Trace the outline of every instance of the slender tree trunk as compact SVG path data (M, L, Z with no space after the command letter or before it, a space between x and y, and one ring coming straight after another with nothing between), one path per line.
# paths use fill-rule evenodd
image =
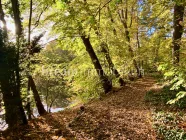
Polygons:
M114 26L115 22L113 18L112 13L109 6L107 8L110 19L111 22ZM117 33L116 30L113 26L113 33L116 37Z
M108 63L110 68L111 68L112 73L114 74L116 78L120 78L119 79L120 86L124 86L126 83L120 76L119 72L117 70L114 65L114 63L113 63L109 53L108 46L106 42L102 41L100 45L103 53L105 54L105 59L106 57L107 63ZM91 13L91 10L90 10L87 2L85 1L84 1L86 6L88 7L86 7L89 14L90 15L93 17L95 16ZM108 9L108 13L111 19L111 22L114 23L114 20L111 13L109 6L106 8ZM96 35L99 37L101 37L101 33L99 33L99 30L98 32L96 26L94 26L94 30ZM115 27L113 30L114 35L118 35L116 33ZM99 10L99 16L100 18L100 14L101 14ZM96 21L95 17L94 20Z
M113 63L109 53L108 47L106 43L102 42L101 47L102 50L101 50L105 55L107 62L109 65L109 67L113 73L116 77L116 78L120 78L119 79L120 86L124 86L126 83L120 76L120 75L117 69L115 68L114 63Z
M26 110L27 108L28 119L31 120L32 118L32 114L31 101L30 97L28 97L27 101ZM27 92L27 96L31 95L30 94L31 86L29 77L28 79Z
M30 67L30 58L31 46L31 42L30 44L31 40L31 30L32 16L32 7L33 3L32 0L30 0L30 11L29 18L28 33L28 65L27 67L29 71ZM27 105L28 119L31 120L32 118L32 113L31 109L32 111L31 104L31 98L29 97L30 95L31 85L30 81L31 81L29 78L29 76L28 77L28 81L27 94L28 98L27 96L28 100L27 98ZM28 76L30 73L28 71Z
M119 16L123 26L125 30L125 39L126 37L127 44L129 51L130 54L132 59L133 59L133 64L137 72L138 77L141 78L142 76L136 60L134 57L135 57L134 52L131 45L130 46L131 41L130 38L130 34L128 28L127 22L128 18L128 10L126 7L125 13L123 9L118 12L118 14Z
M18 0L11 0L13 13L14 19L16 30L16 34L19 38L22 34L23 29L22 26L20 16L19 4Z
M28 75L28 97L30 93L30 89L31 89L34 95L34 99L36 104L36 106L40 115L41 116L46 114L47 112L44 108L43 104L42 103L38 92L34 81L31 75L30 74L29 72ZM28 33L28 49L29 53L28 62L29 60L27 68L30 69L30 61L31 47L34 47L32 46L31 45L31 32L32 16L32 8L33 2L34 1L30 0L30 13L29 18ZM31 109L31 107L27 107L29 108L27 109L30 109L30 110L29 110L27 110L31 112ZM29 105L30 106L30 99L28 99L28 101ZM28 114L30 114L29 118L30 116L31 118L31 113Z
M31 38L31 31L32 17L32 10L33 4L32 0L30 0L30 10L29 19L28 32L28 43L30 46ZM29 46L29 51L30 53L30 49L31 49Z
M125 28L125 33L127 41L129 52L133 60L133 63L136 70L139 78L141 78L140 70L137 63L136 59L133 57L135 57L134 52L131 45L130 44L130 37L128 29L126 24L123 24Z
M15 77L14 73L10 72L4 72L5 75L6 73L6 76L1 75L0 78L1 79L0 83L1 87L1 91L3 95L3 99L5 108L5 118L6 122L9 126L9 128L11 128L18 125L22 124L26 124L27 122L22 105L21 99L22 98L17 95L16 85L14 77ZM4 73L2 71L1 74L3 74ZM2 80L2 77L5 77L3 78L4 80ZM10 80L12 80L11 82L10 84ZM4 78L8 78L6 79L5 80ZM9 66L8 68L10 68Z
M107 93L110 91L111 91L112 87L112 83L111 82L105 74L99 61L96 55L90 42L90 41L89 37L83 36L81 36L81 38L86 48L86 50L88 53L97 72L98 75L102 83L103 88L106 94Z
M54 103L58 97L60 95L55 96L55 97L52 101L49 106L48 112L51 113L51 109Z
M101 82L102 82L102 84L105 94L109 92L110 90L111 92L112 87L112 83L108 78L104 72L97 56L95 53L95 52L90 42L90 41L89 37L86 37L83 33L82 35L83 29L81 23L79 23L79 30L81 33L81 38L86 48L86 50L88 53L91 59L95 69L96 69L96 71L99 77ZM70 13L73 13L74 9L72 7L70 10ZM70 4L70 0L69 2L66 2L66 4ZM86 5L86 1L84 1L85 3Z
M23 107L21 99L21 85L20 70L19 64L20 54L19 55L20 51L20 40L22 33L22 28L20 16L19 4L18 0L11 0L13 13L14 20L16 29L17 41L17 47L16 62L16 78L17 88L17 92L16 97L19 98L20 102L19 100L19 107L21 111L22 118L24 123L27 124L27 121L25 113Z
M39 114L41 115L45 115L47 113L46 110L45 110L40 98L40 97L35 84L33 79L32 76L29 76L30 85L34 95L34 97L38 111Z
M80 22L78 23L79 25L79 30L81 33L81 38L85 46L86 50L88 53L91 59L94 66L94 68L95 68L99 78L102 83L102 84L105 94L112 90L112 83L105 74L100 63L98 58L91 44L89 37L85 37L87 36L82 32L84 32L82 26ZM74 12L74 10L72 7L69 12L72 13ZM71 3L70 1L66 1L66 4L70 4ZM85 3L86 5L86 1L84 1Z
M4 13L2 6L2 0L0 0L0 20L1 20L3 24L3 28L5 36L6 39L8 37L7 26Z
M175 64L179 64L180 58L180 43L183 32L183 19L185 6L181 5L175 4L174 9L174 26L173 41L173 51L172 49L173 57L173 63Z
M141 47L139 37L139 27L137 27L137 46L139 50ZM143 68L142 61L140 59L138 63L139 64L138 67L138 69ZM139 75L138 73L139 76L138 77L142 78L143 77L142 73L143 72L139 70ZM137 15L137 17L138 17L138 16ZM137 21L137 23L138 23L138 22Z
M112 69L113 73L115 74L116 78L120 78L119 79L120 86L124 86L126 83L120 76L119 72L118 72L113 63L111 59L109 54L109 50L105 49L106 58L109 65ZM110 19L110 20L114 26L115 22L113 18L112 13L109 6L107 8ZM113 33L116 37L117 35L117 33L115 28L113 26Z
M27 124L27 121L25 113L23 107L21 98L21 94L20 90L21 86L19 62L19 47L17 47L17 51L15 48L8 47L4 44L9 40L5 39L3 42L1 39L2 54L0 55L4 55L3 59L1 61L3 62L0 64L4 64L4 66L1 66L1 69L5 68L5 70L1 71L1 81L0 81L2 93L3 93L3 97L5 108L6 113L5 115L6 121L9 126L9 128L22 124ZM4 28L6 35L7 33L6 22L4 18L4 13L2 7L2 2L0 8L1 19L4 24ZM17 15L14 8L11 9L13 9L13 14L15 18ZM12 3L12 8L13 6L16 7ZM19 45L19 41L17 43L17 45ZM18 38L16 39L19 40L19 39Z

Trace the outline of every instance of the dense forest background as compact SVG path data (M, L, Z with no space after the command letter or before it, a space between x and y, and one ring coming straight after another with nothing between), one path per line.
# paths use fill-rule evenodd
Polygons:
M163 82L170 85L169 89L175 91L175 96L167 101L168 104L174 104L185 98L186 93L185 89L186 85L186 56L185 19L186 15L185 10L186 2L182 0L100 0L42 0L38 1L32 0L0 0L0 103L0 115L1 119L7 122L9 129L21 124L27 124L30 119L34 118L33 110L36 108L40 116L50 113L52 108L63 108L81 103L85 103L96 98L100 98L111 91L113 87L117 87L124 86L131 81L141 78L147 75L157 74Z

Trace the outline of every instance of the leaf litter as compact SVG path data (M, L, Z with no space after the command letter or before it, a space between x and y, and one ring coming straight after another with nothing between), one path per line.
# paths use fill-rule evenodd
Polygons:
M103 98L94 100L82 106L78 106L71 109L67 109L63 111L46 115L29 121L29 126L21 126L12 130L8 130L3 132L4 139L2 136L0 139L15 140L67 140L156 140L156 134L152 126L152 115L150 107L145 103L144 98L147 91L155 84L155 79L148 77L146 77L131 83L124 87L120 88L116 88L111 92Z

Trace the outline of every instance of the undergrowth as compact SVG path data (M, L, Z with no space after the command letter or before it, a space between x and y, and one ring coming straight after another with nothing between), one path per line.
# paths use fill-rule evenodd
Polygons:
M176 90L170 90L171 86L171 85L168 86L164 86L162 90L157 92L158 91L154 91L152 90L148 91L145 97L145 101L148 102L149 102L154 105L161 104L161 105L170 106L170 105L166 103L173 99L175 99L177 94L180 91ZM182 109L186 108L186 97L183 98L171 105L172 106L177 108Z
M151 90L148 92L147 93L145 97L145 101L149 103L155 107L155 112L154 110L152 115L153 119L153 124L155 129L158 134L158 136L160 139L167 140L186 140L186 133L185 131L186 123L184 123L186 120L186 116L184 112L184 108L186 108L186 99L185 97L181 99L174 104L171 105L166 103L175 98L176 98L176 94L179 92L176 90L170 90L171 85L169 86L165 86L159 91L155 91ZM175 111L168 110L171 109Z
M154 127L158 134L159 134L159 138L166 140L186 140L186 134L184 130L184 123L185 119L184 121L185 116L181 114L177 113L175 113L160 111L162 112L154 112L153 115L153 121Z

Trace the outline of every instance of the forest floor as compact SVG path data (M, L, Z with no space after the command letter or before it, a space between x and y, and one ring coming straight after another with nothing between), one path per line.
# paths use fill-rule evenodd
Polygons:
M156 140L157 138L156 134L152 126L152 108L145 102L144 98L147 92L153 88L155 84L155 79L148 77L146 77L131 83L126 86L121 88L115 89L108 95L100 99L88 102L81 111L79 106L72 109L67 109L63 111L46 115L30 121L28 126L24 126L14 130L13 132L5 131L4 134L6 137L6 139L37 140L74 140L113 140Z

